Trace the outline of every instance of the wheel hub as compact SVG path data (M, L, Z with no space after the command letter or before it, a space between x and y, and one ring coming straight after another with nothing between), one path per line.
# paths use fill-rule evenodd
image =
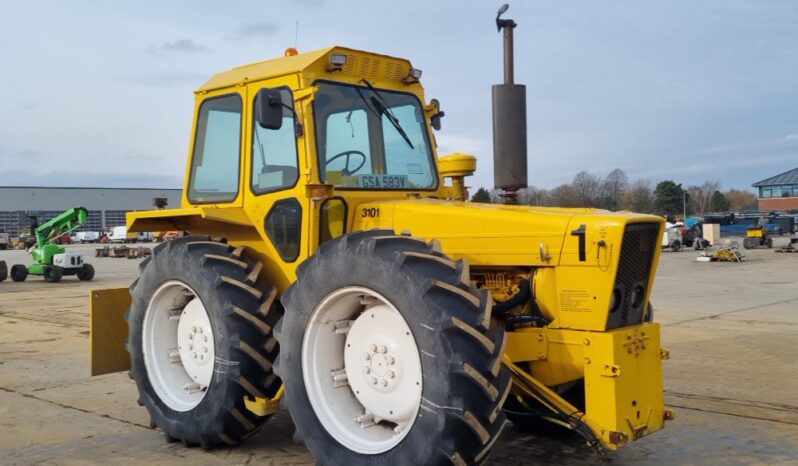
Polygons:
M202 401L212 380L214 367L215 351L213 333L208 314L202 302L193 290L184 283L177 281L168 281L159 287L153 295L146 311L142 329L142 350L148 377L153 388L160 399L173 410L184 412L191 410Z
M415 414L421 394L421 370L417 347L409 328L403 318L386 305L381 304L369 308L356 319L348 331L344 353L345 369L349 383L355 396L367 412L378 418L399 424L409 421Z
M181 362L188 375L203 388L209 386L213 372L214 343L212 336L210 322L204 308L198 299L194 299L186 305L180 315L177 332L178 348Z
M402 315L391 302L378 293L368 288L352 286L339 289L327 296L315 307L305 330L302 347L302 373L310 404L322 425L341 444L354 451L364 454L379 454L387 451L399 444L411 430L420 409L423 384L420 353L410 328Z

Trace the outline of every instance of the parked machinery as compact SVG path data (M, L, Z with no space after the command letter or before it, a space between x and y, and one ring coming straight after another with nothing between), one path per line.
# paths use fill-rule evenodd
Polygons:
M140 402L166 437L192 446L234 445L251 436L282 403L288 409L301 439L321 464L474 464L484 462L506 422L504 410L511 404L518 424L546 418L583 436L591 446L616 449L662 428L673 413L664 407L659 326L651 321L650 298L665 221L655 216L592 210L467 203L464 179L476 169L475 157L461 154L437 157L432 129L439 129L443 113L435 99L426 103L419 72L406 60L338 46L244 66L215 75L197 91L193 140L180 209L128 213L129 231L191 231L190 235L159 244L140 267L140 275L130 288L92 290L92 374L129 370L138 387ZM495 184L509 194L526 184L524 91L512 78L512 20L496 18L505 39L505 84L494 87Z
M743 245L745 249L751 249L761 247L773 248L773 241L767 229L764 225L757 225L746 229L746 236L743 241Z
M68 210L33 229L35 242L30 251L34 262L29 266L18 264L12 266L10 273L12 280L19 282L26 280L28 275L36 275L43 276L46 281L52 283L60 281L64 275L76 275L79 280L86 281L93 279L95 272L91 264L84 263L82 254L67 252L63 246L55 243L59 238L86 224L87 210L82 207L77 207Z
M664 249L669 249L674 252L678 252L681 250L683 243L683 236L681 227L667 223L661 242L661 247Z

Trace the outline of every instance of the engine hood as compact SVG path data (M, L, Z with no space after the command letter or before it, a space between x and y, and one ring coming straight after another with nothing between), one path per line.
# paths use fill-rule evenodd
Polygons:
M584 259L595 251L597 242L622 237L621 233L627 223L653 222L662 224L664 220L660 217L622 212L612 212L596 209L549 208L451 201L435 199L414 199L414 200L380 201L358 204L353 210L353 230L366 230L376 228L392 229L398 233L409 232L415 237L440 241L443 251L451 257L467 259L471 265L535 266L578 265L596 265Z

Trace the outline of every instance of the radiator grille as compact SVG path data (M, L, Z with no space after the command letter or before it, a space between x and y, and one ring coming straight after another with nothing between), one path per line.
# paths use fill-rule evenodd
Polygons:
M614 299L615 305L611 308L608 316L607 329L615 328L642 323L646 301L648 282L658 237L659 224L654 223L627 224L623 237L614 290Z

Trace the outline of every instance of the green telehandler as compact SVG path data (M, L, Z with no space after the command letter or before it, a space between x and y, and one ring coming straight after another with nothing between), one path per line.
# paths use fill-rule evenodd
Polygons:
M55 242L61 237L86 224L89 211L83 207L74 207L38 226L34 229L35 243L29 250L33 258L33 264L27 266L20 264L13 265L10 271L10 278L16 282L22 282L30 275L44 276L45 281L52 283L59 282L64 275L76 275L80 281L92 280L95 274L92 264L84 263L82 253L66 252L65 247Z

